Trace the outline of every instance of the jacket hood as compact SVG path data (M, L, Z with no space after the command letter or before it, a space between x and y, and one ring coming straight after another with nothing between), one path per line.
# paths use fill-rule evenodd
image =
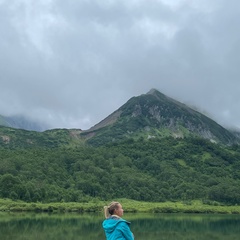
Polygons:
M121 218L113 217L111 217L109 218L105 220L104 220L103 224L102 224L105 231L109 233L112 233L120 222L125 222L130 225L130 222L128 222L125 220Z

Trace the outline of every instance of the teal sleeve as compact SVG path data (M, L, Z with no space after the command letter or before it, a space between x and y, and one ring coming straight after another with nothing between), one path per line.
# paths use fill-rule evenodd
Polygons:
M121 222L120 224L119 222L119 226L122 233L126 240L134 240L134 236L130 229L129 225L125 222Z

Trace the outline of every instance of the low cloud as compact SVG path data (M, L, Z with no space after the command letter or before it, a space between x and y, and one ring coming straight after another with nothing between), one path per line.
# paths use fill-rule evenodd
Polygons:
M238 110L240 99L238 92L240 74L238 64L240 56L240 34L237 30L240 16L239 12L240 2L223 0L212 2L202 0L192 1L188 0L170 1L163 0L119 1L102 1L98 0L73 2L52 0L45 1L17 0L10 1L0 0L0 52L0 79L1 83L0 96L0 115L23 114L34 119L47 123L50 127L75 128L87 129L96 124L123 104L131 97L145 93L154 88L169 96L208 112L213 119L224 125L240 127L240 114Z

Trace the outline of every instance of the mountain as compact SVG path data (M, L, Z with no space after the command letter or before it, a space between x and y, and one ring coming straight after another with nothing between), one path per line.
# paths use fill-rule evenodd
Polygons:
M175 138L198 137L210 140L210 141L225 144L230 144L239 143L240 135L239 131L228 130L210 118L194 109L182 103L163 94L156 89L152 89L148 93L133 97L118 109L94 126L87 130L82 131L80 128L79 131L71 130L66 130L69 140L73 137L73 142L80 140L81 145L83 141L95 146L127 139L130 138L135 139L144 138L142 139L158 138L162 138L171 136ZM0 125L8 127L40 132L46 129L46 127L21 116L7 117L0 116ZM29 139L27 132L17 132L15 133L22 137L17 137L16 139ZM48 131L46 135L35 135L41 139L47 139ZM49 132L54 133L61 131L57 129ZM14 136L10 139L15 139ZM29 141L32 142L39 142L37 141Z
M161 93L157 89L152 89L147 93L130 99L118 109L103 120L88 130L82 132L82 134L90 144L98 145L127 138L140 138L138 137L151 138L171 136L175 138L182 138L190 136L196 136L207 139L211 141L226 144L236 143L238 139L236 135L226 129L208 117L184 104L169 97Z
M34 121L30 120L27 118L23 116L19 115L11 116L7 117L0 115L0 126L4 126L8 127L21 129L33 131L38 131L40 132L46 130L48 127L44 124Z
M153 89L146 94L131 98L122 106L98 124L86 131L79 129L55 129L39 132L0 126L0 198L7 198L32 202L85 202L95 198L103 200L126 198L144 201L189 201L197 199L205 203L216 204L220 202L225 204L240 205L240 144L231 144L237 141L234 135L211 119L181 103ZM212 141L218 142L223 144L216 144Z

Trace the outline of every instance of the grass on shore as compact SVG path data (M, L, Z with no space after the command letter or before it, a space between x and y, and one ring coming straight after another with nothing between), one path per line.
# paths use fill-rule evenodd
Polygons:
M114 199L115 201L119 201L123 206L125 212L134 212L138 213L142 212L149 213L210 213L233 214L240 214L240 206L226 206L215 202L206 204L199 200L183 202L142 202L133 200L125 199ZM8 199L0 199L0 211L10 211L14 212L19 211L49 212L103 212L103 206L108 205L109 201L108 202L95 199L88 202L67 202L45 203L28 203L20 201L15 201Z

